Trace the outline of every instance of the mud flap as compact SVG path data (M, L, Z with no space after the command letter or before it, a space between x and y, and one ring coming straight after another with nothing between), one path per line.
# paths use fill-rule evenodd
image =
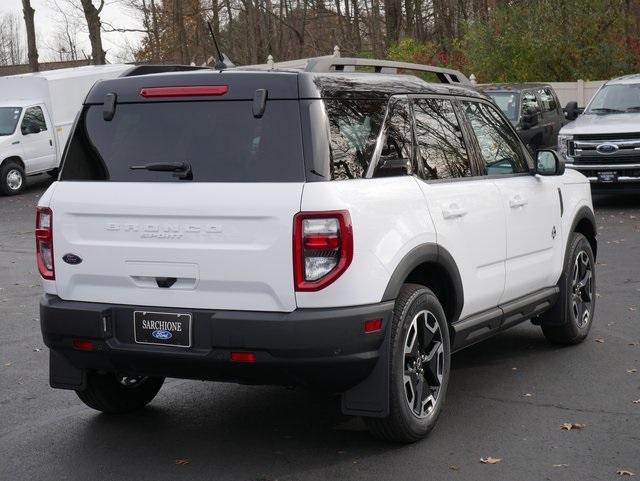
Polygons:
M380 356L374 368L368 377L358 384L342 394L341 400L342 406L342 412L347 415L383 418L389 416L390 348L390 341L391 323L389 322L383 343L380 350Z
M62 355L55 351L50 350L50 386L57 389L84 390L86 387L86 372L75 367Z

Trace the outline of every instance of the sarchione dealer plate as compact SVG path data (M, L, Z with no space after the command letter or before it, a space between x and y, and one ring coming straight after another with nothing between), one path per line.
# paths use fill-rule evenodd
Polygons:
M189 313L175 313L143 311L134 311L134 334L135 342L139 344L164 345L166 346L191 347L192 339L191 333L192 323L192 315Z

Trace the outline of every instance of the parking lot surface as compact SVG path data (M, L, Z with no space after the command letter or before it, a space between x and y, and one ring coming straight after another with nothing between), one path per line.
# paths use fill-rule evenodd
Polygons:
M589 339L579 346L560 348L547 343L538 327L526 323L455 355L445 410L432 434L424 441L405 447L372 440L360 420L341 416L338 397L276 387L254 387L169 379L156 399L145 411L118 417L99 414L84 406L73 392L48 388L48 352L41 339L37 303L41 290L33 253L34 207L50 181L43 176L32 178L25 195L0 198L0 480L164 480L187 479L266 481L281 480L593 480L620 479L619 470L640 474L640 196L596 198L599 243L596 318ZM583 429L562 430L562 423L584 424ZM497 464L480 464L480 457L501 458Z

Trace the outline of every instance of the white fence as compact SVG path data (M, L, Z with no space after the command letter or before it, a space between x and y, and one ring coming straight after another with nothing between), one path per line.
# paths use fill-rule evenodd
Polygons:
M597 91L606 81L587 81L579 80L575 82L549 82L556 92L563 107L570 101L577 101L579 107L585 107Z

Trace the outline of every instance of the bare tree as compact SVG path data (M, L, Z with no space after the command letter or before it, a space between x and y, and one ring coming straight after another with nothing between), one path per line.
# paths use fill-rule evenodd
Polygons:
M99 7L94 6L92 0L80 0L83 12L86 20L92 52L92 62L97 65L106 63L106 54L103 48L102 41L102 25L100 15L105 4L104 0L100 0Z
M23 13L27 34L28 56L30 67L32 72L39 72L38 54L36 42L34 19L35 11L31 6L30 0L22 0L23 9Z

